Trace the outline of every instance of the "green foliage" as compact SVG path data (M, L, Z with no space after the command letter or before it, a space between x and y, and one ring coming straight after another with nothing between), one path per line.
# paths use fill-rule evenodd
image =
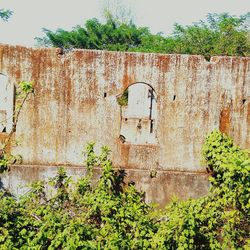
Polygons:
M238 146L234 145L233 140L230 138L225 134L223 134L217 130L215 130L210 134L207 137L202 149L202 153L204 160L208 167L210 172L214 174L220 174L224 164L242 162L248 159L249 155L247 151L241 150Z
M0 17L3 21L7 21L13 13L12 11L3 9L0 9Z
M174 200L162 211L144 202L144 194L140 192L131 184L125 186L124 181L125 173L121 170L115 171L109 158L109 151L107 147L103 147L99 156L94 152L94 143L88 144L85 150L87 171L85 176L74 182L67 175L63 168L59 168L57 175L49 180L50 189L46 188L47 184L43 181L32 184L29 192L18 200L5 193L0 193L0 239L1 249L170 249L250 249L250 161L248 153L241 150L233 144L231 139L217 131L213 131L207 138L203 148L203 156L207 164L212 177L211 187L208 195L202 198L183 201ZM100 177L98 181L93 176L93 169L96 165L101 167Z
M0 149L0 174L3 173L9 169L9 165L12 164L16 163L19 164L21 163L22 159L20 155L13 156L13 155L6 153L4 149Z
M249 211L250 207L250 161L249 152L245 150L241 150L239 147L234 145L232 139L218 131L213 131L207 138L205 143L203 147L203 156L207 162L209 168L212 173L210 180L213 185L212 192L220 197L225 198L228 204L245 214L250 215Z
M0 230L1 234L0 241L2 245L7 249L27 249L27 245L30 249L142 249L148 245L147 239L155 232L156 228L153 221L150 217L151 207L144 202L144 195L136 190L133 185L125 186L123 184L124 173L121 171L115 172L112 167L112 164L108 157L109 151L106 147L103 147L100 155L96 155L93 151L94 143L87 146L86 152L88 168L88 174L73 184L63 168L59 168L56 176L49 181L50 187L50 192L46 192L45 186L45 182L32 183L30 192L17 201L12 197L2 195L0 202ZM92 169L98 163L102 170L98 183L93 183L92 176Z
M167 207L165 214L165 220L161 223L157 233L153 237L153 241L156 242L159 249L249 249L250 245L250 163L249 154L233 144L232 139L218 131L213 131L206 139L203 148L203 156L208 166L211 175L211 187L208 195L196 200L190 200L179 202L175 201Z
M231 16L226 13L222 14L208 14L206 22L202 21L193 25L188 26L184 27L180 25L176 24L174 31L174 36L176 44L175 49L176 53L195 54L201 54L208 58L213 55L240 56L249 56L250 54L249 24L250 18L250 13L248 13L239 17Z
M117 101L120 106L126 106L128 105L128 101L129 91L127 88L122 95L117 98Z
M35 85L31 82L23 81L19 83L19 85L21 93L27 95L25 94L33 93L34 91L34 86L32 85Z
M7 154L5 154L5 153L1 151L0 154L0 173L3 173L4 172L8 169L9 161Z
M223 14L209 14L206 21L201 21L188 26L182 26L177 23L174 27L174 31L172 36L164 36L160 33L156 34L152 34L147 27L137 27L130 19L130 22L122 22L112 15L107 18L106 23L102 24L96 18L87 20L84 27L80 26L76 26L72 31L66 31L60 28L55 32L44 29L45 37L41 38L36 38L39 46L52 46L67 49L79 48L104 50L127 51L149 52L162 53L195 54L200 54L209 59L212 55L243 56L250 56L250 50L249 27L250 13L237 17L225 13Z
M150 33L147 28L138 28L132 23L127 24L125 23L120 23L110 19L104 24L101 24L98 20L94 18L86 21L85 27L77 26L71 31L66 31L62 29L59 29L55 32L45 29L46 38L36 38L39 44L47 46L51 46L58 47L66 49L79 48L98 49L102 50L125 51L138 46L141 42L142 37Z

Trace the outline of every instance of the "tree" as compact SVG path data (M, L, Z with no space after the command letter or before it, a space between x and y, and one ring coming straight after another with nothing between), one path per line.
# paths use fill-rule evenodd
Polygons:
M79 26L74 27L72 31L66 31L62 29L58 29L55 33L45 28L44 31L47 37L41 38L36 38L36 39L40 45L58 47L66 49L79 48L107 50L127 51L131 49L139 46L142 42L142 37L150 35L148 28L142 27L138 28L135 24L131 23L128 24L124 23L119 23L111 18L105 23L101 24L98 20L94 18L86 21L85 27Z
M3 21L7 21L13 13L12 11L3 9L0 9L0 17Z
M193 54L199 54L203 55L208 59L213 55L240 56L250 56L250 35L249 31L250 13L237 17L230 15L226 13L222 14L208 14L206 21L200 21L189 26L183 26L175 23L173 35L165 37L160 33L153 35L147 27L138 27L131 21L120 21L117 17L118 15L113 13L107 9L106 14L106 23L100 23L96 18L87 20L84 27L80 26L76 26L72 31L67 31L60 29L54 32L44 28L45 37L41 38L35 38L40 46L47 46L60 47L66 49L80 48L106 50L129 51L164 53Z
M190 26L186 26L184 27L178 24L175 25L174 32L175 46L174 50L176 53L195 54L201 54L208 58L213 55L240 56L249 56L250 54L249 24L250 18L250 13L248 13L239 17L232 16L226 13L222 14L209 14L206 21L201 21Z
M120 0L105 0L103 7L103 15L106 21L111 20L113 20L118 23L122 23L126 24L133 23L134 17L131 8L122 1Z

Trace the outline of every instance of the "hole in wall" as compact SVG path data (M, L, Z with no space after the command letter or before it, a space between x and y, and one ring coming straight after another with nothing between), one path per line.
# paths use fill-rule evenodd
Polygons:
M152 178L156 178L157 176L157 170L153 169L150 171L150 177Z
M107 93L105 91L103 96L104 96L105 99L107 97Z
M63 56L64 52L63 48L58 48L58 50L57 54L61 56L62 54Z
M137 127L139 130L142 128L141 121L141 119L139 119Z
M173 96L173 101L177 100L176 99L176 95Z
M152 121L151 119L150 128L150 133L153 133L154 123L153 119Z
M124 143L126 140L125 136L121 135L120 134L119 138L122 143Z
M247 99L243 99L242 102L243 106L245 104L246 100Z
M118 96L117 101L121 108L121 133L126 139L126 143L136 144L140 144L157 143L156 135L157 113L157 101L156 94L154 90L150 85L145 83L139 82L140 83L135 83L129 86L122 94Z
M0 132L4 132L8 133L12 130L13 122L13 118L14 100L14 86L10 84L9 85L8 77L0 72Z

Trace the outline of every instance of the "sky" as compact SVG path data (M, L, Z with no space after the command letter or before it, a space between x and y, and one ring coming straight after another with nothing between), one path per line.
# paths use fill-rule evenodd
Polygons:
M35 46L36 42L34 38L43 36L42 28L46 28L54 31L58 28L62 28L66 30L70 30L77 25L84 25L86 20L95 17L103 21L103 9L107 5L107 1L110 1L110 6L119 0L28 0L0 0L0 9L9 9L13 11L13 15L8 22L0 21L0 43L18 45L22 45L31 47ZM205 18L208 13L220 13L227 12L232 15L240 15L244 14L250 10L250 0L121 0L122 4L131 9L134 22L139 26L148 26L153 33L162 32L167 35L171 34L175 22L183 25L189 25Z

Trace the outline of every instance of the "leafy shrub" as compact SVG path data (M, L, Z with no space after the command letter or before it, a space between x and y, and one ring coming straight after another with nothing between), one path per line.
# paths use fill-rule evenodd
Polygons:
M144 202L144 194L137 191L134 185L123 186L124 173L121 171L115 172L108 157L109 151L106 147L102 147L102 151L99 156L95 155L93 148L95 144L89 144L86 149L88 173L73 184L63 168L59 168L56 176L49 181L51 188L51 192L45 192L46 183L41 181L32 184L30 192L22 197L17 201L12 197L1 194L0 207L0 233L1 231L0 243L7 249L27 249L27 246L36 249L98 249L102 248L109 249L144 249L148 244L147 240L151 235L157 231L157 227L154 223L154 219L150 215L152 207ZM97 163L102 169L102 173L98 182L94 185L92 178L93 174L92 169Z
M154 237L158 238L161 249L250 249L250 160L248 152L242 150L237 146L234 145L232 139L218 131L213 131L206 139L202 150L204 161L206 162L211 175L210 179L212 184L209 192L207 196L198 199L179 202L174 202L168 207L165 213L167 220L162 222L157 233Z
M143 193L138 191L133 184L124 185L125 172L121 170L115 171L109 158L109 151L107 147L103 147L100 155L96 155L93 144L88 144L85 151L87 172L85 176L74 182L67 175L63 168L59 168L56 176L49 180L50 190L44 188L49 184L42 181L33 183L29 192L17 200L12 196L4 192L0 193L0 243L1 249L249 249L250 245L249 201L250 182L249 178L250 162L248 153L233 145L232 140L218 131L214 131L207 138L203 148L203 155L211 174L211 187L207 196L197 199L190 199L186 201L175 200L162 211L149 204L145 203ZM94 183L93 172L93 166L100 166L102 171L98 181Z

